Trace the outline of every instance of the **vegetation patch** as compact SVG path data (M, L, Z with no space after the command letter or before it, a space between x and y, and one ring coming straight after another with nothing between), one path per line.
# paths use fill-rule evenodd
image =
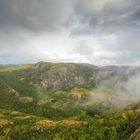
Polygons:
M82 125L87 124L87 122L74 120L65 120L58 122L58 125L60 125L68 127L73 127Z
M12 116L23 116L23 113L15 111L13 111L9 114Z
M0 118L4 118L5 117L4 114L0 113Z
M14 123L6 119L0 119L0 128L6 127L7 126L12 124Z
M22 120L28 120L32 118L31 116L18 116L14 118L17 118L15 119Z
M48 120L41 120L37 122L30 128L34 131L39 132L43 132L49 127L53 127L57 125L57 122L52 121Z

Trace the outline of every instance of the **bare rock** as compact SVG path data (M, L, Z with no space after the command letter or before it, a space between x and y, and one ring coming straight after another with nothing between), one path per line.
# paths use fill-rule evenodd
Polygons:
M33 103L33 98L31 97L25 96L27 97L20 97L19 100L20 103L25 105L28 104Z
M18 93L15 89L11 88L10 88L8 92L13 95L18 96L20 95Z

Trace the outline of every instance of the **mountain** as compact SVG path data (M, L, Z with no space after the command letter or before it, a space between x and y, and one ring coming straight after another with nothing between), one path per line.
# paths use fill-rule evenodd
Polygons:
M12 70L7 69L5 70L1 69L0 76L0 101L1 99L0 106L2 108L9 109L13 109L18 111L22 111L26 113L36 114L35 115L39 114L43 116L50 117L50 118L55 117L50 115L43 110L44 106L48 105L48 111L55 112L57 117L67 116L71 116L72 113L76 114L78 109L77 105L75 105L76 107L72 109L74 111L69 112L68 109L71 103L71 102L75 101L74 105L78 103L74 100L79 100L83 103L90 90L96 86L96 82L93 77L100 69L96 66L87 64L57 63L39 62L39 63L27 65L24 65L16 67ZM58 111L61 112L59 115Z
M21 139L25 140L30 139L36 140L37 139L62 140L67 138L68 140L75 139L84 139L82 140L98 139L102 140L107 139L118 139L127 140L139 127L139 109L140 107L133 103L125 108L122 108L122 98L120 98L121 93L117 92L123 92L121 84L127 82L129 78L139 73L140 69L139 67L130 67L112 66L100 67L84 63L59 63L39 62L35 64L21 65L4 65L0 66L0 139L8 139L12 140L17 139ZM125 106L130 103L129 101Z
M32 69L31 68L30 73L37 75L40 80L40 82L41 86L45 89L52 89L56 90L60 89L69 88L80 86L85 86L89 84L94 84L94 80L91 79L93 72L98 70L98 67L84 64L76 64L68 63L70 64L59 63L55 64L49 63L45 63L41 62L34 65Z
M1 71L14 70L15 69L19 66L15 65L0 65L0 71Z

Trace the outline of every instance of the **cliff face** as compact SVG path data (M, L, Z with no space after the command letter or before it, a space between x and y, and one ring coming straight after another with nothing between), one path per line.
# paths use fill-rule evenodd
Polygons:
M91 67L90 65L80 64L72 64L56 63L54 64L50 63L46 63L42 62L33 66L33 67L30 72L34 74L38 78L40 82L39 85L44 89L52 89L56 90L66 88L70 88L80 86L85 86L91 84L95 84L95 80L96 79L92 78L96 71L98 71L98 67L94 66Z
M49 76L44 77L42 81L41 82L41 86L45 89L59 89L67 87L67 88L77 86L81 86L85 84L85 81L83 77L78 76L72 77L68 77L70 76L64 73L58 73L58 75L54 76L54 74L53 74Z

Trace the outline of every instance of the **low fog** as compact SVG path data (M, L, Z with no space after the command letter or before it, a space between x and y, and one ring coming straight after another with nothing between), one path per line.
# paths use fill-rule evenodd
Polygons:
M124 77L127 79L119 80L116 76L112 79L104 80L100 82L98 87L93 91L92 92L87 103L85 104L90 105L96 105L100 104L107 107L110 106L110 107L113 106L119 108L124 108L129 105L136 103L140 101L140 84L139 86L140 80L140 73L137 73L136 75Z

